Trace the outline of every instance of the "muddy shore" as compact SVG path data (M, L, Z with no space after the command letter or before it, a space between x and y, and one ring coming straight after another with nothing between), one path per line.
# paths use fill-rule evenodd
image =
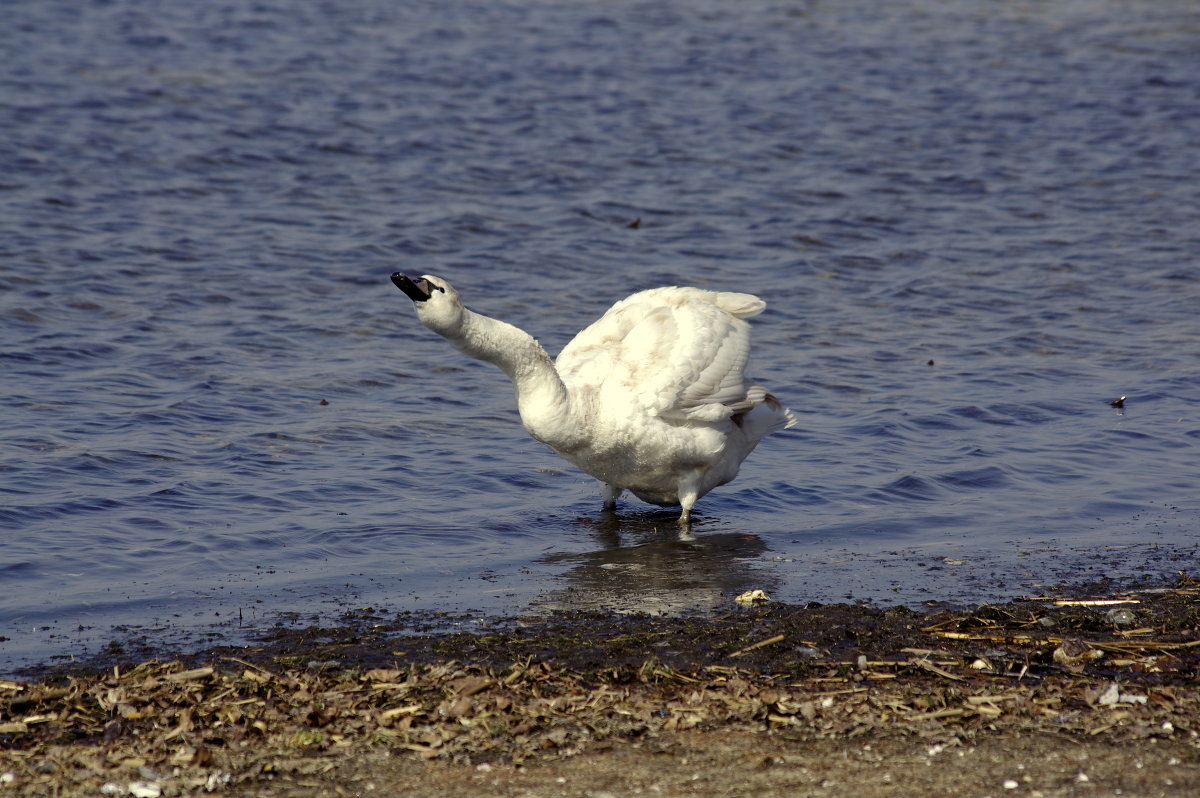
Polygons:
M0 795L41 796L608 795L1098 795L1200 795L1200 583L1182 576L1172 585L1123 591L1100 586L1024 601L959 610L764 603L711 617L677 618L578 612L503 623L469 633L420 632L422 621L437 629L443 619L353 613L338 627L265 629L254 643L187 652L148 652L137 646L114 647L92 662L42 668L0 683Z

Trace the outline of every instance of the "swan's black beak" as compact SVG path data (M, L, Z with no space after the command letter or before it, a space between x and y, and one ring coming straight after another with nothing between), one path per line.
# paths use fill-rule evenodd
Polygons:
M414 280L401 273L397 272L391 275L391 281L414 302L425 302L430 298L432 285L428 281L421 278Z

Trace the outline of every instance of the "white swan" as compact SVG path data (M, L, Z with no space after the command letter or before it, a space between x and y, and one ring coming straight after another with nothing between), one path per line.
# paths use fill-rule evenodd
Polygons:
M733 480L742 462L766 434L796 424L796 417L762 386L748 382L743 374L749 351L749 318L761 312L766 304L756 296L683 287L664 287L639 292L619 302L567 344L554 363L533 337L511 325L465 309L456 291L442 278L428 275L413 279L396 272L390 280L413 301L419 321L468 355L497 365L514 381L521 420L531 435L604 484L606 508L611 508L626 488L647 503L682 507L679 523L687 525L694 502L713 488Z

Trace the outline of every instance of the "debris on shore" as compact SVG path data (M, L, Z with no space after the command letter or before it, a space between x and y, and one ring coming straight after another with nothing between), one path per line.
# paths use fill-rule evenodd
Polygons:
M276 632L260 645L211 651L170 661L150 660L68 672L49 670L35 681L0 680L0 795L174 795L214 792L282 779L326 777L353 767L355 753L386 750L397 756L477 767L530 764L572 757L599 747L687 732L723 729L796 741L901 736L928 746L955 746L989 735L1030 733L1119 742L1169 741L1200 751L1200 590L1191 582L1167 590L1120 597L1137 619L1111 619L1111 603L1033 601L930 614L853 605L791 606L774 603L708 619L673 619L627 616L559 617L485 634L395 636L377 628L374 636Z

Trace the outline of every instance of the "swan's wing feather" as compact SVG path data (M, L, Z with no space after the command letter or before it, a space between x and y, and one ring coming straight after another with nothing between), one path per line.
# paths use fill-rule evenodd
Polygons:
M711 404L730 405L742 401L746 396L744 373L749 354L750 344L748 325L741 320L724 315L705 314L707 325L692 338L698 345L689 348L693 352L705 352L706 357L693 364L694 376L678 395L677 404L682 410Z
M748 324L743 319L761 312L766 303L748 294L721 293L683 288L666 288L642 292L614 305L601 319L581 332L560 354L556 365L563 378L575 384L595 386L611 396L623 396L644 411L667 417L715 421L750 409L763 400L764 391L746 383L744 375L750 345Z

